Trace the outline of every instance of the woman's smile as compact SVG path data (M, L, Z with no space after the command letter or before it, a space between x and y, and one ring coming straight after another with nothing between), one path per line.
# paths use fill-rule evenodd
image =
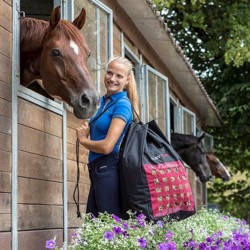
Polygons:
M125 86L127 83L129 79L128 72L127 68L124 65L117 62L112 62L109 66L105 75L105 77L104 81L107 91L107 95L110 95L123 91Z

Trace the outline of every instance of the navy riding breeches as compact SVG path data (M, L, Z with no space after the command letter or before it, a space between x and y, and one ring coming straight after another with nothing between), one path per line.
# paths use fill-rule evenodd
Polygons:
M119 154L110 153L112 154L102 156L98 158L92 162L88 164L89 173L91 182L90 192L89 193L86 212L92 214L97 217L99 212L104 213L102 212L107 212L111 214L115 214L117 216L121 217L121 211L119 185Z

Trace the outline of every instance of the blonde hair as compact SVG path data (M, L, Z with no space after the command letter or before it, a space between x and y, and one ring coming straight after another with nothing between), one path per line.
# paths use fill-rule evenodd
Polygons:
M116 57L112 57L107 64L107 69L109 65L114 62L125 65L127 67L128 71L129 80L127 85L125 85L124 90L126 90L128 95L128 97L133 107L134 108L133 113L134 118L137 118L137 116L134 111L134 109L139 116L139 100L138 96L136 83L133 70L133 65L131 61L124 57L120 56L114 56Z

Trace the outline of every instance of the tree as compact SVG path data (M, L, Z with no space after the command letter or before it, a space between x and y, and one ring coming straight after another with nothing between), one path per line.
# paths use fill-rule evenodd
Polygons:
M200 78L217 107L224 122L222 126L217 128L206 128L214 137L216 154L230 169L233 174L240 172L250 177L250 83L250 4L248 0L153 0L174 36L181 46L197 74ZM239 183L235 182L226 184L219 181L215 181L208 192L210 200L220 203L222 209L226 210L237 216L243 217L247 218L248 208L246 201L249 201L249 183L243 180ZM234 208L238 203L242 208L241 212ZM228 195L227 189L231 190Z

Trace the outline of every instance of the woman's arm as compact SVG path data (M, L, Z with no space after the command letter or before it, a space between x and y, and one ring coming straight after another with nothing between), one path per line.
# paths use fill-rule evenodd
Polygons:
M86 123L79 128L77 129L77 133L80 144L82 145L91 151L95 152L96 153L107 154L111 153L115 145L122 133L124 129L126 124L124 120L120 118L113 118L110 125L108 132L105 139L103 140L95 141L88 139L89 131L89 127L87 123Z

